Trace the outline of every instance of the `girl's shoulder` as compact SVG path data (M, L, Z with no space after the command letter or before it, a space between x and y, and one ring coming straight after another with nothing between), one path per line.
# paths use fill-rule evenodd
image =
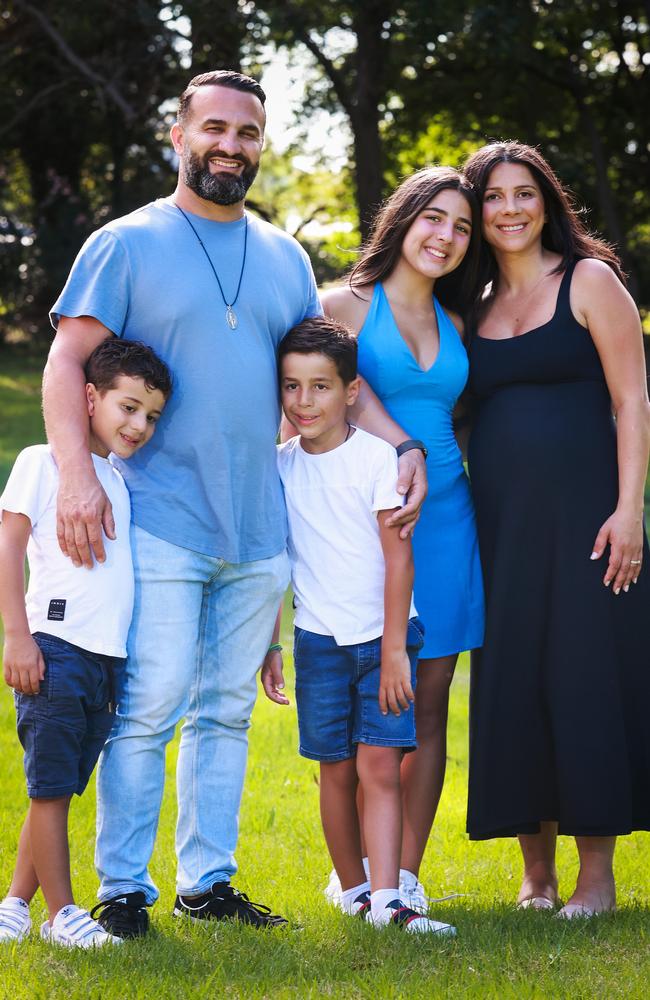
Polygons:
M370 285L352 288L347 284L330 288L320 293L320 297L324 312L329 317L349 327L353 332L358 333L366 318L373 296L374 286Z

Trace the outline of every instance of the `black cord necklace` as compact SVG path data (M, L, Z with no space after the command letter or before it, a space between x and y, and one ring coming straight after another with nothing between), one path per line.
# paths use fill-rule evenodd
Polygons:
M226 307L226 320L231 330L235 330L238 325L238 319L233 307L237 301L241 286L247 254L247 229L248 223L247 216L244 215L245 224L244 231L244 243L242 261L236 292L232 302L228 302L225 297L222 285L211 258L195 227L185 212L176 202L175 206L184 218L194 233L208 261L218 285L222 299Z

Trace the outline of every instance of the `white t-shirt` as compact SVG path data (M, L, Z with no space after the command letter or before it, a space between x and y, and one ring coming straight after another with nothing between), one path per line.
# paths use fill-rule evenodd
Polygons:
M339 447L322 454L310 454L304 451L297 436L278 447L278 466L284 489L289 523L289 553L292 569L292 583L296 600L295 625L321 635L332 635L339 645L357 644L379 637L383 634L385 564L380 540L377 512L403 506L404 498L395 491L398 474L396 451L388 443L357 428L355 433ZM412 599L409 618L416 614Z
M48 445L26 447L18 456L0 500L0 518L4 511L23 514L30 518L32 528L26 551L31 575L25 600L30 631L52 634L91 652L120 657L126 656L126 640L133 609L134 579L129 537L130 523L130 498L123 478L107 459L92 455L96 473L112 504L116 533L116 540L105 539L106 560L103 564L96 563L92 568L76 567L59 549L56 530L56 503L59 480L58 470Z

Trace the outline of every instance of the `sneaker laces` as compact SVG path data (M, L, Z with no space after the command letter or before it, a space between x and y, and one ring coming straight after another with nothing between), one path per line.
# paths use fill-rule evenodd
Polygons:
M214 895L219 898L233 897L237 902L242 901L245 907L252 910L261 916L272 916L272 912L269 906L251 901L246 893L238 890L228 885Z
M110 920L111 933L118 936L122 933L131 932L133 928L133 919L139 911L146 909L145 903L131 902L123 898L114 898L97 903L90 912L90 918L95 919L98 914Z
M403 883L400 886L400 895L403 901L407 903L411 908L426 911L431 905L448 901L466 895L463 893L453 892L441 897L435 897L427 896L422 884L418 881L412 885L407 885Z

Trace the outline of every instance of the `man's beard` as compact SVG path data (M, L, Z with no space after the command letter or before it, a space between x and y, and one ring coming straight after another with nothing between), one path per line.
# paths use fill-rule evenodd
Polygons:
M219 174L211 173L207 162L209 157L203 157L187 149L182 158L183 177L185 184L201 198L219 205L228 206L242 201L255 178L259 168L259 164L254 165L242 157L222 157L226 159L233 159L243 164L243 169L241 175Z

